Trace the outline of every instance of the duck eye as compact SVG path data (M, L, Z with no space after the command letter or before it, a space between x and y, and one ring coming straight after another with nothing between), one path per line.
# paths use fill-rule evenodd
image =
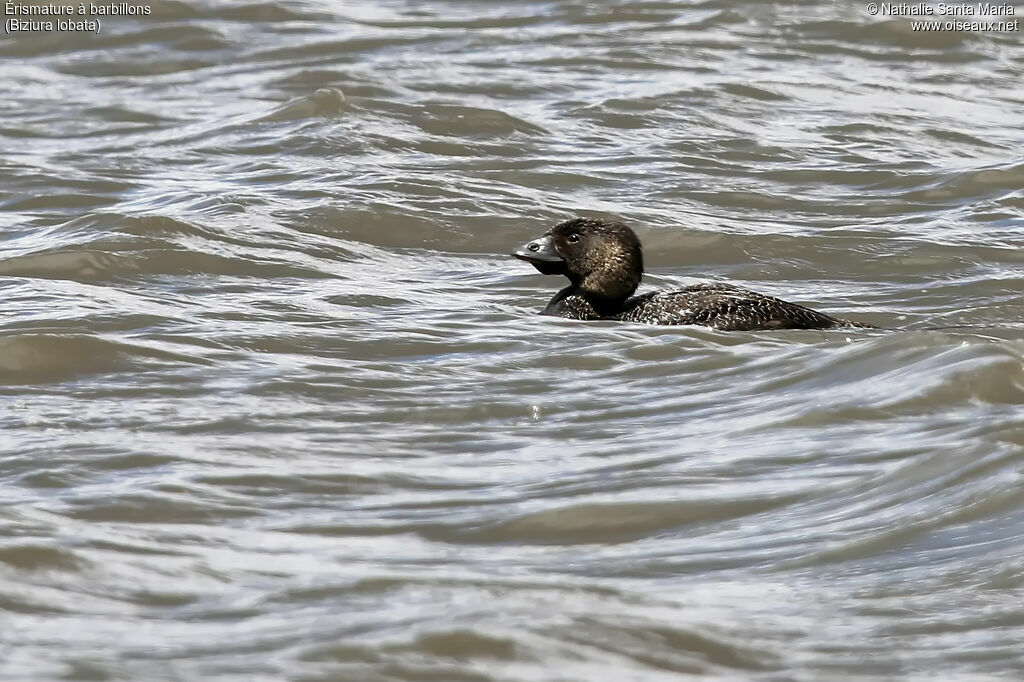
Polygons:
M567 238L567 241L571 243L576 243L580 240L579 234L575 233L572 233L574 234L570 234Z

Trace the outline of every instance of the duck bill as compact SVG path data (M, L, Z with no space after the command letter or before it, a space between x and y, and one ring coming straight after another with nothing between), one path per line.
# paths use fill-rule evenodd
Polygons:
M521 246L513 251L511 255L532 264L542 274L550 275L567 274L566 261L556 252L551 235L545 235Z

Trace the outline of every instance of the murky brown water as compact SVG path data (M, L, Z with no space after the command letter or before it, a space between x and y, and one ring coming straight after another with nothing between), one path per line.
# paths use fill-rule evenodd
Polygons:
M99 35L33 33L0 37L0 293L0 491L0 679L11 680L767 680L1024 680L1024 49L1021 32L912 32L908 19L869 15L858 3L622 2L166 2L145 18L106 17ZM649 287L721 278L887 329L752 333L578 322L534 316L561 284L506 256L513 247L575 213L619 216L636 226L646 246Z

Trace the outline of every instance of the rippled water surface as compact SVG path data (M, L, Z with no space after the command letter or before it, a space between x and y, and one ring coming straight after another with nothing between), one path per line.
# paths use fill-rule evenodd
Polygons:
M105 17L100 33L19 33L0 37L0 288L4 301L0 330L0 679L79 680L972 680L1024 679L1024 52L1021 31L913 32L910 21L839 2L381 2L164 0L147 17ZM647 289L722 279L882 328L730 334L703 328L577 322L534 315L561 284L506 254L559 220L575 214L617 217L635 226L646 246Z

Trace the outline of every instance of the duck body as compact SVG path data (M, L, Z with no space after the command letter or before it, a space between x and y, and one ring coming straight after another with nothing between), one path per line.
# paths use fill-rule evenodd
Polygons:
M804 306L723 283L697 284L674 290L649 292L637 296L633 295L641 280L643 271L642 253L639 240L630 228L622 223L588 218L575 218L558 224L541 237L520 247L511 255L531 263L543 274L560 274L569 278L570 284L555 295L541 313L579 320L615 320L637 323L665 325L700 325L731 331L784 329L823 329L848 326L865 327L869 325L831 316Z
M602 315L589 304L585 297L576 295L569 286L554 297L541 314L584 320L614 320L637 323L665 325L699 325L729 331L780 329L821 329L844 326L866 326L859 323L833 317L806 307L723 283L708 283L688 286L678 290L649 292L628 298L624 303L622 311L612 315Z

